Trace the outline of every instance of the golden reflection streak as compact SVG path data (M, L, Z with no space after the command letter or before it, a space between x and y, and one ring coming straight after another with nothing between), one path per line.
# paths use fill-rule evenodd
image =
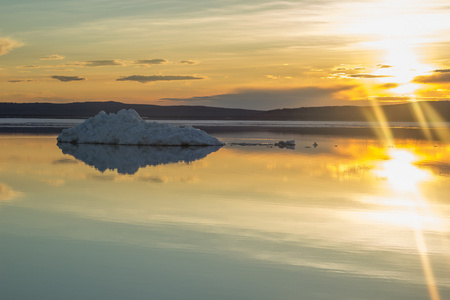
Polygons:
M386 178L399 195L400 199L407 205L411 213L409 219L410 225L413 229L419 255L430 297L433 300L441 300L433 270L428 254L428 252L419 216L418 207L427 207L425 200L418 189L418 184L423 181L432 177L429 173L413 165L417 158L414 154L408 151L394 149L389 152L391 159L384 164L382 170L378 171L378 174Z
M419 252L422 266L427 283L429 293L432 300L440 300L440 296L434 274L428 255L428 252L424 238L423 232L420 225L420 221L419 223L418 219L414 227L414 232L418 250Z

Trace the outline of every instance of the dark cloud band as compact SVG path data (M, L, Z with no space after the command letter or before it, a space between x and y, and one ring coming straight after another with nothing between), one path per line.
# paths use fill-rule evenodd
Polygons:
M33 80L29 79L25 79L27 80L10 80L7 82L12 83L16 83L29 82L33 82Z
M399 86L399 84L395 83L388 83L384 84L381 84L377 86L378 88L383 89L390 89L395 88Z
M450 69L436 69L438 70L434 70L433 72L440 73L450 73Z
M415 77L413 80L414 83L431 83L429 84L438 83L450 83L450 72L438 72L434 71L437 73L430 75L424 75Z
M186 80L198 80L203 79L202 77L190 76L168 75L170 76L154 75L147 76L141 75L134 75L130 76L116 79L116 81L135 81L143 83L159 81L167 81Z
M182 64L186 64L190 65L197 64L197 63L196 61L188 60L183 60L179 62Z
M169 102L177 102L192 105L204 105L230 108L263 109L292 108L310 106L329 106L342 105L344 96L339 93L344 92L357 88L357 85L345 85L326 88L316 87L306 87L282 90L274 89L251 89L239 90L235 93L187 98L164 98L160 101Z
M88 61L83 65L90 67L108 66L118 66L123 64L115 60L95 60L93 61Z
M374 78L378 78L393 77L389 75L381 75L365 74L352 74L354 75L350 75L349 77L354 78L369 78L367 79Z
M63 82L77 81L81 81L86 79L78 76L60 76L54 75L56 76L51 76L51 78L56 79Z
M167 63L167 60L165 59L144 59L142 60L138 60L133 63L137 64L152 65L157 65Z

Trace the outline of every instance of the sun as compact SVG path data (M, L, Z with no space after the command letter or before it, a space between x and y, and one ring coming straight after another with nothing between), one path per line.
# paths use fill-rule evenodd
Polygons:
M377 69L373 74L388 77L380 77L379 81L383 83L393 83L397 84L397 87L390 89L390 92L400 95L407 96L414 96L416 91L420 88L420 84L413 83L413 79L417 76L421 75L431 70L435 67L433 66L422 62L422 60L417 53L413 41L405 40L387 40L380 44L382 44L384 55L384 60L382 65L387 67Z
M447 22L444 16L431 9L430 3L420 0L384 0L376 2L376 5L362 4L358 7L359 14L352 19L351 26L345 29L351 32L363 36L365 41L360 43L363 48L376 52L378 66L373 69L372 74L377 76L374 80L381 86L387 83L395 84L395 87L384 90L385 96L399 96L408 97L412 100L416 99L417 90L421 89L421 85L413 82L414 77L428 73L438 67L426 61L425 53L420 52L423 46L432 43L435 34L445 29Z

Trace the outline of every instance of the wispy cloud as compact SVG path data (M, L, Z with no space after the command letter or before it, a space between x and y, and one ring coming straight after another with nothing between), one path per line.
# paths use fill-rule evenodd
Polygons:
M24 45L23 43L19 42L9 38L0 38L0 56L3 55L4 55L10 52L14 49L20 47Z
M133 63L135 64L150 65L155 65L164 64L168 62L166 59L143 59L141 60L137 60Z
M198 4L193 11L193 6L186 3L179 3L184 9L177 8L179 13L165 15L160 13L148 11L145 15L126 16L110 18L92 19L86 22L80 22L78 26L70 28L57 28L55 34L64 35L70 34L95 36L102 40L109 40L111 45L119 47L126 47L126 41L145 40L151 39L153 43L168 50L175 46L180 51L180 45L188 45L191 50L195 44L198 50L207 48L222 51L228 51L223 47L234 46L243 41L246 46L239 51L253 52L255 48L261 50L261 46L280 48L291 47L317 47L319 43L342 45L348 44L348 38L338 38L328 30L329 17L325 18L325 12L319 14L318 10L333 11L337 9L336 4L328 2L304 1L297 3L290 1L271 1L264 3L225 3L209 5ZM294 37L302 37L303 42ZM158 28L158 30L149 30L149 28ZM271 46L266 43L270 42Z
M93 61L88 61L80 62L74 61L63 64L45 65L24 65L18 66L18 68L27 69L51 69L71 67L75 67L79 68L86 67L92 67L115 66L121 66L126 65L122 62L117 60L91 60ZM47 59L41 58L41 60L55 60L58 58L51 59Z
M356 86L351 85L345 85L327 88L313 87L307 87L288 89L247 89L239 90L235 93L200 97L184 98L165 98L160 101L166 101L181 102L192 105L203 105L224 107L231 108L264 109L293 108L305 106L316 106L343 105L343 100L348 100L345 96L339 93L353 90Z
M395 88L399 86L399 84L395 83L385 83L387 84L383 84L377 85L378 88L383 89L388 89Z
M434 74L428 75L423 75L415 77L413 80L414 83L423 83L427 84L442 83L450 83L450 71L448 72L445 70L436 70Z
M342 64L333 68L334 71L358 71L365 70L366 68L365 66L357 65L350 65Z
M80 81L84 80L86 79L78 76L62 76L54 75L56 76L51 76L51 78L56 79L63 82Z
M377 96L372 98L372 99L375 100L382 102L404 102L411 99L411 97L405 96Z
M0 183L0 202L8 202L13 200L18 197L23 196L23 193L14 190L6 184Z
M143 83L159 81L166 81L187 80L198 80L203 79L205 78L193 76L177 75L170 75L166 76L160 75L152 75L148 76L142 75L131 75L133 76L124 77L116 79L116 81L135 81Z
M57 54L51 54L53 55L49 55L42 57L41 56L41 60L63 60L65 57L61 55Z
M8 80L9 83L17 83L28 82L32 82L35 80L27 79L22 79L18 80Z
M20 65L22 66L18 66L17 68L24 69L32 69L49 68L54 68L59 66L55 65Z
M382 64L378 64L377 67L380 68L392 68L392 66L390 65Z
M436 69L438 70L434 70L433 72L442 73L449 73L450 71L450 69Z
M123 65L122 63L116 60L95 60L91 61L87 61L82 64L89 67L93 67L110 66L118 66Z
M390 75L381 75L365 74L353 74L348 76L351 78L361 78L365 79L378 78L393 77Z
M199 63L197 61L189 60L183 60L179 62L182 64L186 64L190 65L197 64Z

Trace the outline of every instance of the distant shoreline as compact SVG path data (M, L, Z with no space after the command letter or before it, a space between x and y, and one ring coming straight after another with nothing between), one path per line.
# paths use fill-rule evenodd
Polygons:
M351 128L325 127L304 127L248 126L243 127L239 126L196 126L194 127L203 130L212 135L216 135L239 132L240 133L265 132L285 134L312 135L335 136L376 139L379 138L376 128L365 127ZM0 135L59 135L63 129L68 127L0 127ZM424 140L429 139L420 128L390 128L393 137L399 139L413 139ZM430 130L432 135L430 140L437 141L441 139L437 132L443 129ZM378 128L378 133L380 132Z
M92 117L103 110L107 113L116 113L122 109L135 109L143 119L160 120L255 120L278 121L373 121L383 119L393 122L414 122L419 119L426 122L450 122L450 101L431 101L379 106L336 106L306 107L277 109L265 111L257 110L201 106L164 106L140 104L130 104L118 102L91 102L58 104L54 103L10 103L0 102L0 118L49 118L72 119L82 119Z

